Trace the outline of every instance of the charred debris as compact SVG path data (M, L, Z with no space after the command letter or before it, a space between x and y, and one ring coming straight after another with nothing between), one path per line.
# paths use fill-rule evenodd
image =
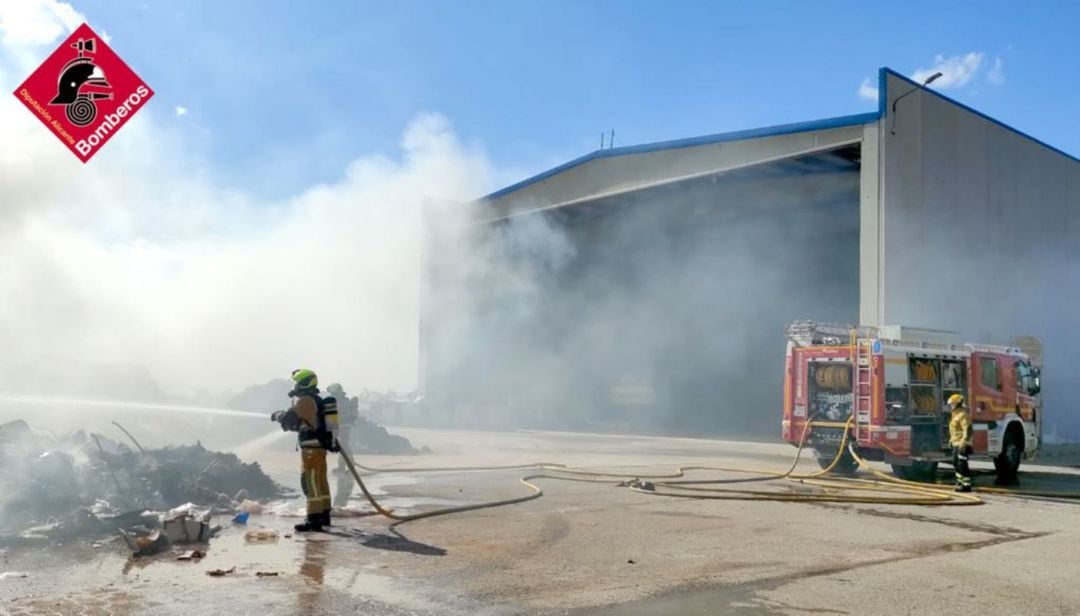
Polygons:
M256 463L245 463L233 454L208 450L200 444L146 449L80 430L61 437L33 430L24 420L16 420L0 426L0 485L0 545L83 539L115 534L122 529L138 526L159 527L165 512L190 503L220 513L233 511L245 500L266 501L293 496L292 492L273 481Z

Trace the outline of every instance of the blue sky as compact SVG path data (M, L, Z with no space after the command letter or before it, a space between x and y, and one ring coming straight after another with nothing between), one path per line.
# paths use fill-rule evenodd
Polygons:
M886 65L905 74L934 67L937 56L962 62L966 77L944 93L1070 153L1080 156L1080 127L1074 119L1080 96L1074 76L1080 63L1080 2L983 2L977 3L536 1L400 2L122 2L91 0L73 4L112 39L112 46L155 88L157 113L167 115L181 105L188 113L172 117L218 181L274 200L294 194L313 184L339 180L348 161L368 153L396 153L403 127L418 113L429 110L445 115L465 142L483 148L500 173L494 182L509 183L597 148L601 131L615 129L618 146L874 110L874 103L858 94L860 84Z

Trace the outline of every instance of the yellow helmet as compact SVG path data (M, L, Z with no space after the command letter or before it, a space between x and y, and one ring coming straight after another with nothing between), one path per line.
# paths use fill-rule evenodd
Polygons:
M965 401L964 396L960 394L953 394L948 398L947 403L950 409L958 408L963 406Z
M318 384L318 380L316 375L311 369L298 369L293 371L291 375L294 382L296 390L301 390L313 388L317 388Z

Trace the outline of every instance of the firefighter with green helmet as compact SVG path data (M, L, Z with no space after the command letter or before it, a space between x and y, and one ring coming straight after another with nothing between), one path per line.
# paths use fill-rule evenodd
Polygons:
M306 519L304 523L295 525L296 532L318 532L330 525L331 498L327 474L327 451L338 451L334 430L337 422L335 405L319 396L318 379L315 373L308 369L298 369L293 371L291 376L294 386L289 395L293 401L289 410L275 412L270 418L281 424L282 430L297 431L301 458L301 487L306 499Z
M948 410L950 414L949 427L950 445L952 453L956 481L955 492L972 492L972 479L969 464L969 457L973 450L972 446L973 430L972 421L963 396L959 394L953 394L947 401Z

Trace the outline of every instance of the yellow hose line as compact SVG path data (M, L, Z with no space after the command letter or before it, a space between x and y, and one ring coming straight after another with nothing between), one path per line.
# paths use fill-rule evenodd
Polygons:
M972 488L977 492L1015 497L1054 498L1071 500L1076 499L1080 499L1080 494L1074 493L1067 493L1047 491L1029 490L1014 490L1007 488L985 486Z
M843 455L848 441L852 419L843 425L844 431L837 452L830 464L820 471L804 475L793 475L794 466L785 473L740 469L744 472L757 472L773 475L773 478L783 478L810 485L826 486L840 490L858 490L905 494L905 497L885 497L819 494L778 494L774 492L738 490L723 488L688 487L684 484L672 482L657 482L652 490L634 490L645 494L702 499L739 500L774 500L792 502L835 502L910 505L975 505L983 503L982 499L970 494L958 494L914 482L907 482L881 473L872 468L854 452L854 448L848 448L857 462L885 480L886 483L852 479L822 481L815 479L828 473L836 466ZM805 445L808 427L812 425L834 427L836 422L807 422L800 440L799 453ZM660 492L655 490L655 486L662 486L676 492ZM709 494L685 494L678 491L705 492Z
M942 488L935 488L931 486L935 484L928 484L906 480L884 473L873 468L854 451L854 448L850 448L850 452L856 461L860 466L865 468L875 476L887 482L898 485L905 486L913 490L929 490L941 492ZM971 505L983 504L982 499L971 493L962 493L948 492L952 497L957 499L965 504L973 504Z
M519 481L533 492L521 497L483 503L446 508L409 515L399 515L381 506L367 488L356 469L352 457L343 445L340 453L350 471L367 500L378 513L390 519L401 522L410 521L431 517L519 503L539 498L543 493L541 489L524 478Z
M849 442L853 419L846 422L806 421L791 467L783 472L762 469L693 465L675 467L674 472L649 475L575 469L560 463L546 462L498 466L379 468L357 465L344 447L341 454L366 499L379 514L398 522L403 522L525 502L542 497L543 491L532 480L545 479L611 484L615 479L635 492L649 495L696 499L822 503L829 502L932 506L967 506L985 504L979 496L969 493L954 493L946 487L901 479L875 469L859 456ZM531 492L520 497L439 509L402 516L382 506L366 487L357 469L373 473L466 472L535 469L559 474L535 473L518 479ZM843 428L840 444L832 461L818 472L795 474L812 427ZM815 487L822 492L807 493L710 487L704 485L759 482L780 479ZM877 479L825 477L834 469L846 451L855 461ZM1080 499L1080 493L1012 490L1005 488L978 487L976 492L1014 496ZM747 478L674 481L686 476L686 472L699 470L755 475ZM641 479L669 480L654 482L652 490L642 488Z

